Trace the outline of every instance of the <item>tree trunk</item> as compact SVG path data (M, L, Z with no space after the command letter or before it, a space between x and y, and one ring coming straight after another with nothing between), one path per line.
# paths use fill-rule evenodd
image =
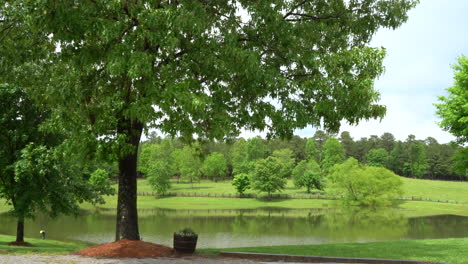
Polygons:
M16 238L16 242L24 242L24 217L23 219L22 217L17 219L17 227Z
M118 199L117 209L116 230L116 240L124 239L135 240L140 240L138 224L137 203L137 151L143 127L143 124L139 122L126 119L122 119L118 125L118 134L123 134L127 135L126 143L134 147L132 151L118 160L119 170L119 176Z

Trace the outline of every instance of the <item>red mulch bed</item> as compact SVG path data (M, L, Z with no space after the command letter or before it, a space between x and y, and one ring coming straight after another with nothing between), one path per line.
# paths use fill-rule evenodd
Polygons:
M33 245L27 242L15 242L17 241L8 243L9 246L22 246L29 247L33 247Z
M82 249L72 253L78 255L94 257L103 257L126 258L145 258L164 257L168 257L174 255L174 250L166 246L156 244L147 242L132 240L123 239L115 242L98 245Z

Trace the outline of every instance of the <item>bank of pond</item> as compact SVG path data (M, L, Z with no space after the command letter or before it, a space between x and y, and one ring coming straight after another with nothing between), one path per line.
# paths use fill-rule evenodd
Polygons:
M407 211L401 209L369 210L323 209L316 208L306 209L259 208L256 209L224 210L178 210L160 209L144 210L140 211L139 220L140 232L143 240L172 246L172 232L188 227L194 229L199 235L198 248L219 248L286 245L322 244L421 239L452 238L468 237L468 216L453 215L409 216ZM39 215L34 221L26 221L25 232L26 237L39 237L39 230L46 230L48 239L63 241L77 241L87 243L104 243L114 240L115 216L111 211L103 213L83 211L78 217L64 216L54 219ZM0 234L14 235L16 230L16 218L3 214L0 218Z

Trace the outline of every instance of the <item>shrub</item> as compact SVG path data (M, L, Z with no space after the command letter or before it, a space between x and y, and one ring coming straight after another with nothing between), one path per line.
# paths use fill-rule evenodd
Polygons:
M397 198L403 194L402 187L403 182L396 174L382 167L370 167L360 165L355 158L350 158L342 164L336 165L330 170L329 182L331 183L329 190L332 194L344 195L344 201L349 204L374 207L391 205L395 203Z

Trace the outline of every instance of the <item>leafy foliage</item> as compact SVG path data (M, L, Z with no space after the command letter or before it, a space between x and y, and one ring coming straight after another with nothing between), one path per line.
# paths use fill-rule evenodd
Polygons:
M226 174L227 168L227 162L223 154L215 152L214 152L208 156L205 160L203 164L203 171L204 175L216 181Z
M165 160L161 160L157 159L152 162L149 167L147 171L147 178L153 190L155 190L158 195L164 195L170 187L170 178L172 175L172 167Z
M88 178L88 184L89 182L91 189L92 187L92 192L101 194L102 195L113 195L115 194L115 190L112 186L112 182L109 178L109 172L103 169L98 169L91 173L89 180ZM99 199L99 203L104 203L104 199L96 197L95 200Z
M466 179L468 176L468 147L464 147L466 148L461 148L456 151L454 156L453 157L454 164L453 165L454 170L455 170Z
M320 154L317 149L315 145L315 142L313 138L308 138L306 143L305 150L305 154L307 155L304 157L308 160L312 159L316 161L320 160L319 159Z
M266 130L270 136L291 137L295 128L324 125L327 130L338 132L342 119L356 125L361 119L380 118L385 115L385 107L378 104L379 94L373 87L374 81L383 71L384 49L367 46L380 27L396 28L407 20L407 12L418 3L411 0L349 1L278 1L273 4L268 1L57 1L52 4L47 1L19 1L5 0L0 6L0 11L5 21L12 21L37 33L52 47L61 47L44 62L43 72L45 84L30 89L37 99L53 108L53 116L49 128L68 132L70 137L88 152L119 162L118 238L139 239L136 208L136 153L143 130L152 127L172 136L179 135L188 141L196 134L199 138L222 139L238 135L242 128ZM197 175L186 170L180 174L193 178ZM246 12L246 20L237 14L239 9Z
M240 174L235 175L232 181L232 184L235 188L238 193L242 195L246 190L250 188L250 177L249 175L244 173L240 173Z
M106 176L104 171L98 171L93 174L89 181L93 188L89 188L88 184L79 172L79 168L75 167L67 158L66 154L59 150L48 149L44 146L37 146L33 144L29 144L22 152L21 158L15 163L15 183L13 187L16 195L11 201L14 207L13 213L20 218L31 218L38 212L43 212L53 217L62 213L66 214L77 213L79 208L79 203L85 201L89 201L93 203L105 203L101 196L102 194L111 195L114 191L107 179L102 178Z
M247 153L247 144L244 138L240 138L240 139L236 141L233 145L231 150L232 154L232 158L233 174L236 175L242 173L249 173L250 167L248 166Z
M282 169L283 171L283 166L278 159L270 156L265 159L261 159L256 161L254 170L251 175L250 182L251 188L260 192L266 192L269 196L276 191L280 191L284 189L287 181L281 174Z
M308 161L304 160L299 163L292 172L292 176L295 187L306 187L309 194L312 188L322 190L324 186L323 186L320 166L313 159Z
M172 154L174 161L176 170L180 175L182 179L190 181L192 183L198 180L201 174L202 163L200 158L193 147L194 146L186 146L182 149L175 150Z
M267 157L268 153L267 147L262 138L257 136L258 137L254 137L247 140L247 160L250 161L255 161L259 159L262 159Z
M387 151L383 148L378 148L380 149L372 149L368 152L367 157L367 165L371 166L380 167L386 167L388 160L388 155Z
M414 135L409 135L406 141L406 160L404 164L403 171L407 176L421 178L426 171L428 167L427 160L426 151L422 142L416 141Z
M337 195L342 195L347 203L353 205L369 206L373 207L380 206L388 206L394 204L397 198L403 194L401 179L396 175L387 169L379 167L369 167L360 165L355 158L350 158L342 164L335 165L331 170L329 177L330 181L330 193Z
M456 136L460 143L464 143L468 142L468 57L464 56L460 56L458 59L458 64L453 65L454 73L454 86L447 88L448 96L439 96L440 104L434 104L438 108L437 113L442 119L440 126L445 130Z
M293 169L295 164L294 153L289 149L283 149L279 150L275 150L272 154L271 156L277 158L277 161L281 164L282 168L282 169L279 173L285 178L289 178L291 177L291 173Z
M344 161L344 149L342 145L336 138L331 137L326 140L326 141L324 145L323 154L323 159L321 163L322 170L323 170L325 174L328 174L330 168L336 164L338 164Z

